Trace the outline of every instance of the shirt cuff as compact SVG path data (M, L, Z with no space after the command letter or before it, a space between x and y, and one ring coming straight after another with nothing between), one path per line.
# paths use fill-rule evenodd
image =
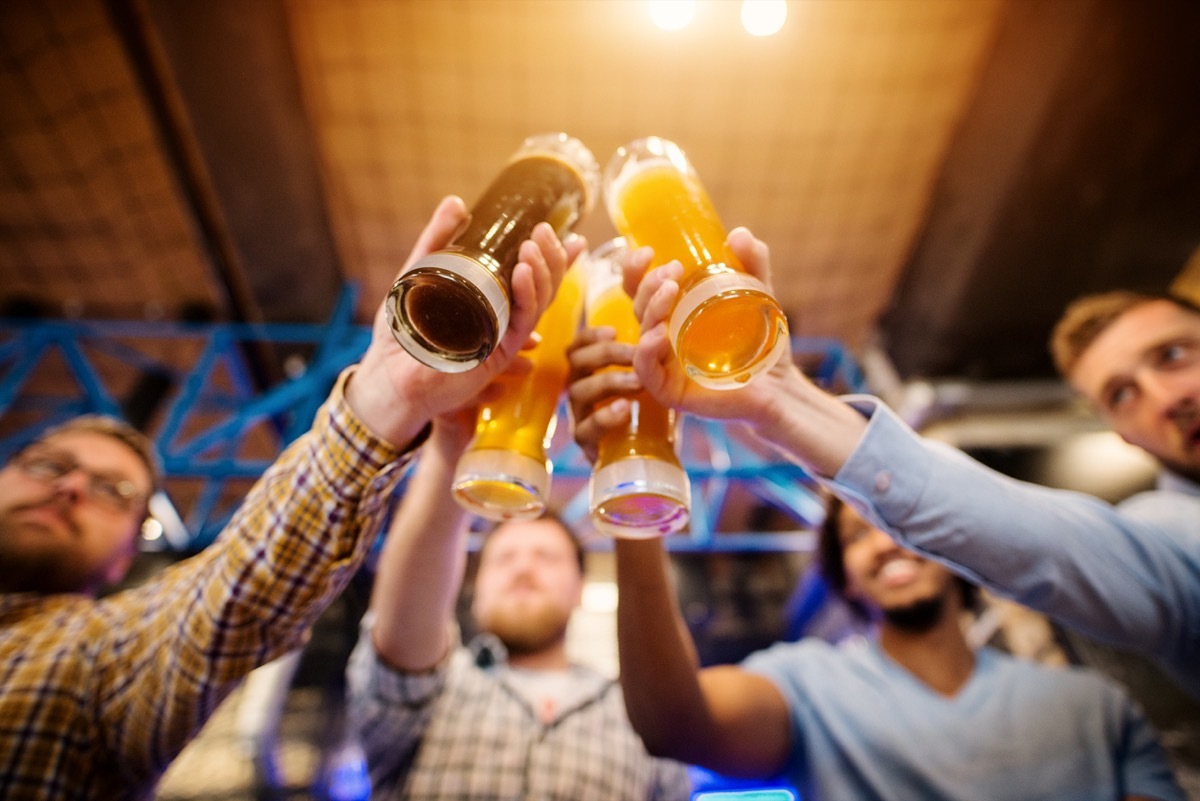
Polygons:
M370 647L372 680L370 683L379 698L388 704L399 704L411 707L427 704L441 693L445 686L450 667L450 663L460 649L456 645L449 648L439 663L430 669L416 672L403 671L393 667L385 662L372 643ZM363 639L370 643L370 633L364 630Z
M921 437L880 400L869 396L848 396L843 400L869 420L867 428L850 456L832 480L827 479L822 482L839 495L862 516L875 525L894 530L893 522L904 521L919 503L928 482L930 456Z

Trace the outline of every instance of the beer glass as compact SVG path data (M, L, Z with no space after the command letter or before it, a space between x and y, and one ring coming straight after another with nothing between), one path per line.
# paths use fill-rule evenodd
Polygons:
M699 385L714 389L734 389L770 367L786 351L788 330L784 312L762 283L748 273L725 244L726 231L694 169L679 145L658 137L647 137L620 147L605 169L604 186L608 211L617 230L633 247L652 246L657 266L677 259L683 266L679 297L668 321L668 333L676 355L687 375Z
M585 273L582 255L568 270L554 298L534 329L540 341L525 353L533 368L523 375L507 374L498 378L494 399L480 406L473 440L458 462L452 486L454 496L460 505L478 515L495 520L538 517L544 510L551 482L551 467L546 451L553 434L557 407L568 377L567 347L573 339L583 310Z
M548 221L561 238L591 209L599 184L599 167L590 151L578 140L559 132L528 137L473 207L467 225L449 246L413 263L396 280L386 302L388 320L395 339L422 363L444 372L462 372L480 364L491 352L508 327L511 299L510 275L518 260L519 247L538 222Z
M675 410L662 406L643 390L630 397L630 420L625 427L608 431L599 442L598 455L589 483L590 513L597 530L614 536L638 538L668 535L683 528L689 520L690 488L688 477L678 459L675 448L677 421ZM589 270L586 307L587 323L590 327L610 326L615 329L617 342L636 344L641 329L633 311L632 300L623 289L620 259L626 248L625 240L617 238L602 245L594 251L588 262ZM630 370L623 366L610 366L605 370Z

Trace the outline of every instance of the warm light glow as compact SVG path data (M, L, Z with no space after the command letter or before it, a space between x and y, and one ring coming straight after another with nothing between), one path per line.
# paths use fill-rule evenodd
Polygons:
M769 36L778 32L783 26L787 16L786 0L743 0L741 11L741 20L746 31L755 36Z
M617 607L617 588L615 583L610 581L589 581L584 584L581 607L588 612L603 614L615 614Z
M163 534L163 527L160 521L152 517L145 520L142 526L141 534L143 538L148 541L154 541L159 539Z
M687 26L692 20L695 10L695 4L693 0L652 0L649 4L650 15L655 24L663 30L679 30Z

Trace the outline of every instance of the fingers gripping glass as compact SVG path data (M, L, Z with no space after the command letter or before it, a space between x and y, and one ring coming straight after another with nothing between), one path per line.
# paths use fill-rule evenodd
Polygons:
M146 502L146 496L137 490L133 482L119 475L101 473L85 468L71 454L54 451L27 451L14 458L13 463L30 478L47 483L55 482L76 470L83 472L87 477L87 496L100 505L117 512L130 512Z

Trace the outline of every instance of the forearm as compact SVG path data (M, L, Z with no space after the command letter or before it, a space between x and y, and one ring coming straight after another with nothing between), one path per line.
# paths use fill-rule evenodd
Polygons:
M618 591L617 629L622 687L628 714L634 727L652 754L683 759L688 745L682 740L688 735L705 736L696 728L704 722L704 702L698 678L699 660L679 610L668 572L668 557L659 540L617 540L615 544Z
M796 366L773 374L769 385L753 388L757 396L751 407L751 423L757 435L790 459L802 465L819 476L834 476L854 450L866 429L867 423L863 416L840 399L827 393L810 382Z
M1090 496L1043 487L1010 479L947 447L921 439L878 402L861 399L855 403L871 416L868 432L859 448L830 484L836 493L856 501L872 521L912 548L955 565L970 578L1097 637L1162 653L1178 640L1178 621L1197 621L1194 575L1188 573L1189 558L1182 540L1172 539L1164 526L1137 517ZM1195 499L1178 498L1181 519Z
M435 432L426 446L405 491L404 502L397 508L380 556L371 604L374 615L372 642L387 664L402 670L415 671L431 668L441 660L450 645L449 627L462 579L466 555L467 515L453 499L450 488L457 459L461 452L460 444Z
M240 509L215 543L135 590L114 596L104 606L126 638L121 649L101 648L93 673L105 702L100 714L124 738L118 746L126 753L139 751L170 756L177 752L217 704L252 669L301 644L314 621L343 588L361 564L406 458L369 435L340 401L340 383L308 432L290 446L249 492ZM154 726L129 727L129 720L154 721Z

